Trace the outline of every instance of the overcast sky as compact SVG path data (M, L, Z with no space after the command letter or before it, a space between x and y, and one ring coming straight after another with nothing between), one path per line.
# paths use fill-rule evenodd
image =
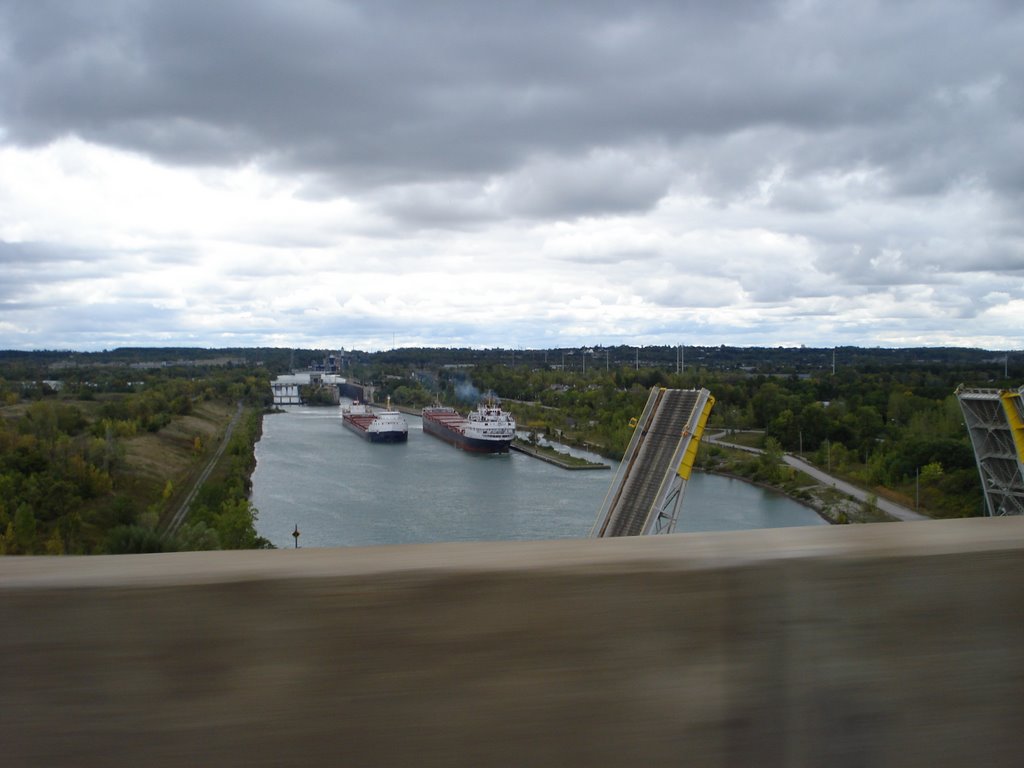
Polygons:
M131 345L290 346L374 349L415 345L535 348L603 344L841 345L1024 348L1024 4L1013 0L840 1L466 2L288 0L0 0L0 348L100 349Z

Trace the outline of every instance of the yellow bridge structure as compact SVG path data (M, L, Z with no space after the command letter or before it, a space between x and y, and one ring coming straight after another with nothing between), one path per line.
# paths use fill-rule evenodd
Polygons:
M956 392L971 439L980 475L988 516L1024 515L1024 386L1017 390L982 389L960 387Z
M690 477L700 440L715 399L707 389L684 390L655 387L651 392L642 414L636 423L633 436L601 508L591 533L593 538L601 538L671 533L676 524L686 485Z

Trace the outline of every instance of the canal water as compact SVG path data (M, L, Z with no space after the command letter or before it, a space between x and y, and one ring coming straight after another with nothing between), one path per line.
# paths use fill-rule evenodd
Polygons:
M339 408L289 406L285 412L265 415L262 436L255 449L257 464L252 477L252 502L259 512L256 531L279 547L294 547L293 532L297 524L302 547L356 546L466 540L527 540L587 537L616 470L568 471L522 454L490 455L467 454L423 432L420 417L408 416L409 441L401 445L371 444L342 426ZM815 512L784 497L742 482L695 472L686 489L677 531L704 531L825 524Z

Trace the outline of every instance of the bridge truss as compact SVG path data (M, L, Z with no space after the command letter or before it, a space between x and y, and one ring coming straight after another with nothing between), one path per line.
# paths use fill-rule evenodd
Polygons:
M974 389L961 387L956 392L970 436L979 470L988 516L1024 515L1024 386L1019 390Z
M686 390L654 388L635 427L633 436L592 529L591 537L600 538L671 533L676 524L683 495L692 470L700 439L715 399L706 389Z

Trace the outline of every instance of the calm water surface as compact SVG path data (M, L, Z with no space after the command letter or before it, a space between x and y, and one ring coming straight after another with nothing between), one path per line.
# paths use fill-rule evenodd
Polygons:
M352 546L464 540L556 539L587 536L617 468L609 471L567 471L518 453L491 456L468 454L423 433L420 418L406 415L410 430L407 444L373 445L341 426L340 408L290 407L286 412L264 416L262 439L256 445L257 465L253 475L252 502L259 511L257 531L279 547L291 547L297 523L302 547ZM701 531L825 524L816 513L784 497L735 480L695 472L687 486L677 531Z

